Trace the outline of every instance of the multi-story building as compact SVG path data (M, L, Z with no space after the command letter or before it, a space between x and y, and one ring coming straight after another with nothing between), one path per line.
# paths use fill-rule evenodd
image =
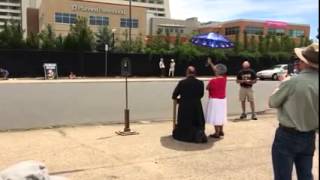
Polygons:
M132 0L132 5L135 6L145 7L147 9L148 13L153 15L156 17L163 17L170 18L170 13L169 0ZM86 1L101 2L105 3L109 3L123 5L128 5L129 1L130 0L84 0Z
M293 38L298 41L299 37L309 37L310 33L310 25L304 24L298 24L285 22L275 21L262 21L256 20L240 19L238 20L234 20L222 22L215 22L204 24L197 30L201 33L212 32L216 32L222 34L226 36L232 40L236 40L235 39L238 34L240 42L242 41L245 33L249 36L257 36L261 35L264 36L269 34L274 35L287 35Z
M152 35L157 35L158 33L162 34L166 34L173 35L179 34L182 36L188 36L192 34L200 25L200 23L197 18L191 18L184 20L180 20L165 18L151 18L150 21L150 26L149 35L154 36Z
M7 22L11 20L17 21L21 22L22 20L21 2L21 0L0 0L0 28L1 30L6 21Z
M96 33L101 26L108 26L115 34L115 38L119 39L123 39L126 37L124 33L128 33L130 23L129 14L129 10L128 5L107 3L97 0L59 0L59 2L56 0L43 0L39 8L38 17L35 21L38 19L38 30L40 31L50 24L57 35L61 34L64 36L68 34L70 29L70 25L75 24L77 17L84 17L88 20L88 24L91 29ZM144 37L146 34L146 18L147 10L145 7L137 6L132 5L132 37L134 38L140 35ZM33 13L27 14L32 15ZM33 27L32 25L29 27Z

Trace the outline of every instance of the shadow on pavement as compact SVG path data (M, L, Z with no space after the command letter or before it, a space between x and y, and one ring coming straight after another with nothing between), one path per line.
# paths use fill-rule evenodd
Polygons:
M237 118L235 119L231 119L227 121L235 123L247 122L252 121L251 119L241 119Z
M172 138L172 136L165 136L160 138L160 141L163 147L174 150L181 151L197 151L206 150L212 148L215 142L216 142L222 139L218 139L208 138L208 143L203 144L191 143L186 142L178 141Z

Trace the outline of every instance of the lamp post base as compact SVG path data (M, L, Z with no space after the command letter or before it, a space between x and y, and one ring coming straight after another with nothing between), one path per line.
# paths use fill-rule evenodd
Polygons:
M130 113L129 109L126 108L124 111L125 121L125 126L124 131L118 131L115 133L121 136L137 135L140 134L134 131L131 131L130 126Z
M139 135L139 133L134 131L116 131L118 132L114 132L118 135L123 136L138 135Z

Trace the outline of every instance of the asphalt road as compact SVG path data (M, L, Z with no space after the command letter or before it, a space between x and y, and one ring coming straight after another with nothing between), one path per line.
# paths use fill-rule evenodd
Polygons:
M52 81L30 80L13 80L0 83L0 111L1 117L0 126L0 130L15 129L43 128L44 127L85 124L110 123L122 123L124 118L125 100L125 84L123 79L115 79L111 80L99 79L81 80L56 80ZM179 79L152 79L131 79L128 85L130 117L131 121L159 121L172 119L172 104L171 95ZM255 91L257 111L263 111L268 109L268 99L274 89L278 86L279 82L275 81L259 81L254 87ZM230 78L227 85L228 115L237 115L241 113L240 104L238 98L238 91L239 87L234 78ZM202 103L205 109L208 94L206 93ZM208 77L202 80L207 82Z

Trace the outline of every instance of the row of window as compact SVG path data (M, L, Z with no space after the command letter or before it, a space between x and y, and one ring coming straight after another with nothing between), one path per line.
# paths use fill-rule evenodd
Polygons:
M258 27L248 26L245 28L245 32L250 35L263 35L264 28L262 27ZM240 32L240 27L238 26L234 27L231 27L225 28L225 35L232 35L239 34ZM268 34L275 35L285 35L285 29L268 28ZM289 30L288 33L289 36L294 37L299 37L304 36L304 31L302 30Z
M71 24L75 24L77 19L77 15L76 14L68 13L55 13L55 21L56 23ZM100 26L109 25L109 19L108 17L98 16L90 16L89 19L89 24L91 25L95 25ZM121 18L120 21L120 27L127 28L129 28L130 26L130 19L126 18ZM136 19L132 19L131 23L131 27L133 28L138 28L139 26L139 21Z
M178 33L183 34L184 33L184 29L178 28L158 28L158 33L160 33L160 34L164 32L167 33Z

